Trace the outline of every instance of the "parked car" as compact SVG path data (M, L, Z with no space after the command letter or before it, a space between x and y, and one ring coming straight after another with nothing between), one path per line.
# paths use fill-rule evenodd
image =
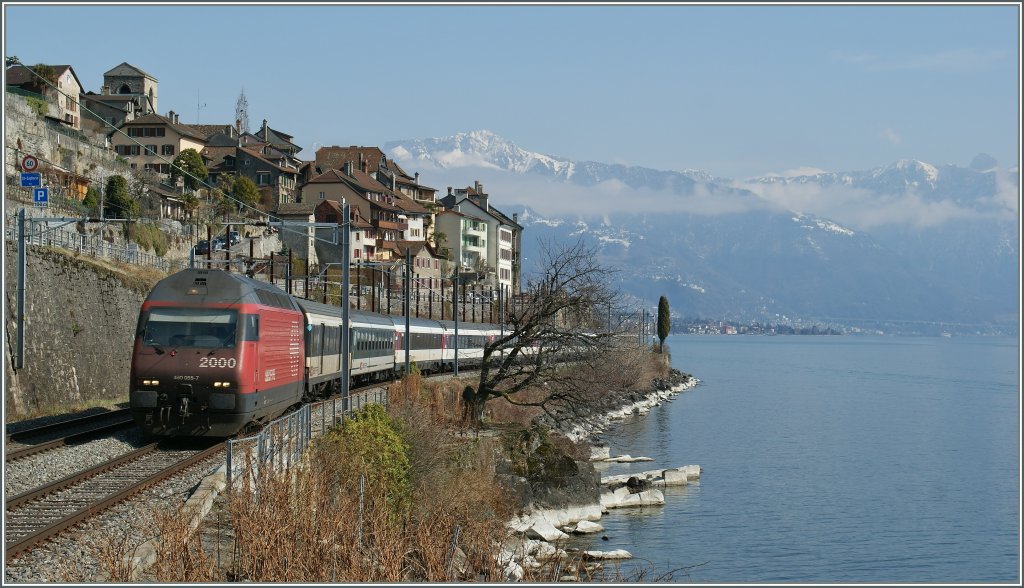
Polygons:
M229 236L229 241L231 245L235 245L240 243L241 241L240 235L238 231L230 231Z
M194 248L194 252L197 254L205 254L209 252L209 241L203 240L197 243Z
M218 251L225 249L225 243L223 238L218 237L213 239L212 244L212 251Z

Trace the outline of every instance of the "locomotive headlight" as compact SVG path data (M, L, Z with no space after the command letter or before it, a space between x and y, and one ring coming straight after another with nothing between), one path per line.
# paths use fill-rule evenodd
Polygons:
M225 382L217 381L219 382L214 382L213 385L216 388L226 388L230 387L230 382Z
M146 386L158 386L159 384L159 380L152 380L146 379L142 381L142 384Z

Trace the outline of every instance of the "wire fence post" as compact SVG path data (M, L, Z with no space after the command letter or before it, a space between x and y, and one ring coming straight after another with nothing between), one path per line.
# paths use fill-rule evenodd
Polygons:
M365 475L360 475L359 486L359 495L358 518L357 544L360 548L362 545L362 533L363 519L364 501L365 479Z
M233 476L233 464L232 460L233 442L234 440L228 438L226 445L226 478L227 486L229 493L232 488Z
M456 525L450 546L448 551L447 564L447 577L450 581L453 576L454 568L455 552L460 531L460 526Z

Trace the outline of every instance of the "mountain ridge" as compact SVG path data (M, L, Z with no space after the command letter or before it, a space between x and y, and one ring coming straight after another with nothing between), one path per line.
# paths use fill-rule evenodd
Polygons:
M657 287L680 300L672 307L689 310L691 316L737 320L771 320L781 316L938 321L1009 326L1009 316L1016 317L1019 238L1014 224L1019 178L1014 170L999 170L994 159L980 154L969 168L904 159L867 170L796 175L768 175L741 181L716 177L704 170L669 171L599 162L578 162L526 150L487 130L435 138L386 143L384 150L404 164L429 165L452 175L488 172L501 179L502 189L491 200L507 213L517 212L528 232L524 234L524 262L537 253L529 233L564 243L580 238L595 248L604 261L620 270L622 290L643 300L657 300ZM800 194L802 199L789 199L813 209L831 199L852 198L843 212L853 211L867 221L851 223L770 199L779 195ZM654 195L655 208L645 212L636 207L597 213L593 196L609 186L616 198L636 201L640 194ZM579 204L571 214L542 214L521 199L543 186L541 202L568 198ZM731 199L738 206L685 209L677 203L719 204ZM601 187L597 192L574 189L570 186Z

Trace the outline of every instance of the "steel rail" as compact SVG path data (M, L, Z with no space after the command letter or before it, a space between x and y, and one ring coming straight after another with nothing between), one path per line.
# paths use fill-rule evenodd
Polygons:
M6 544L6 561L10 562L18 555L89 518L97 515L110 507L128 499L140 492L214 455L224 449L224 444L219 442L210 447L169 466L161 468L156 472L123 488L96 499L88 499L83 506L53 522L22 534L7 527L6 534L10 539ZM12 513L7 513L6 522L10 528L12 522ZM139 462L140 458L130 462L119 465L124 466ZM53 506L47 506L45 510L53 510Z
M123 421L125 417L131 417L130 409L126 408L113 411L95 414L67 420L61 422L44 425L12 433L6 433L6 442L9 444L24 438L53 433L71 427L83 425L114 418L118 418Z
M160 442L155 442L116 458L107 461L92 468L75 473L56 481L7 499L5 503L5 510L12 510L26 503L69 487L128 462L136 460L149 453L155 451Z
M66 446L78 441L82 441L116 431L134 426L134 419L130 417L125 420L120 420L114 423L62 437L38 444L11 450L5 454L5 462L11 462L60 447Z

